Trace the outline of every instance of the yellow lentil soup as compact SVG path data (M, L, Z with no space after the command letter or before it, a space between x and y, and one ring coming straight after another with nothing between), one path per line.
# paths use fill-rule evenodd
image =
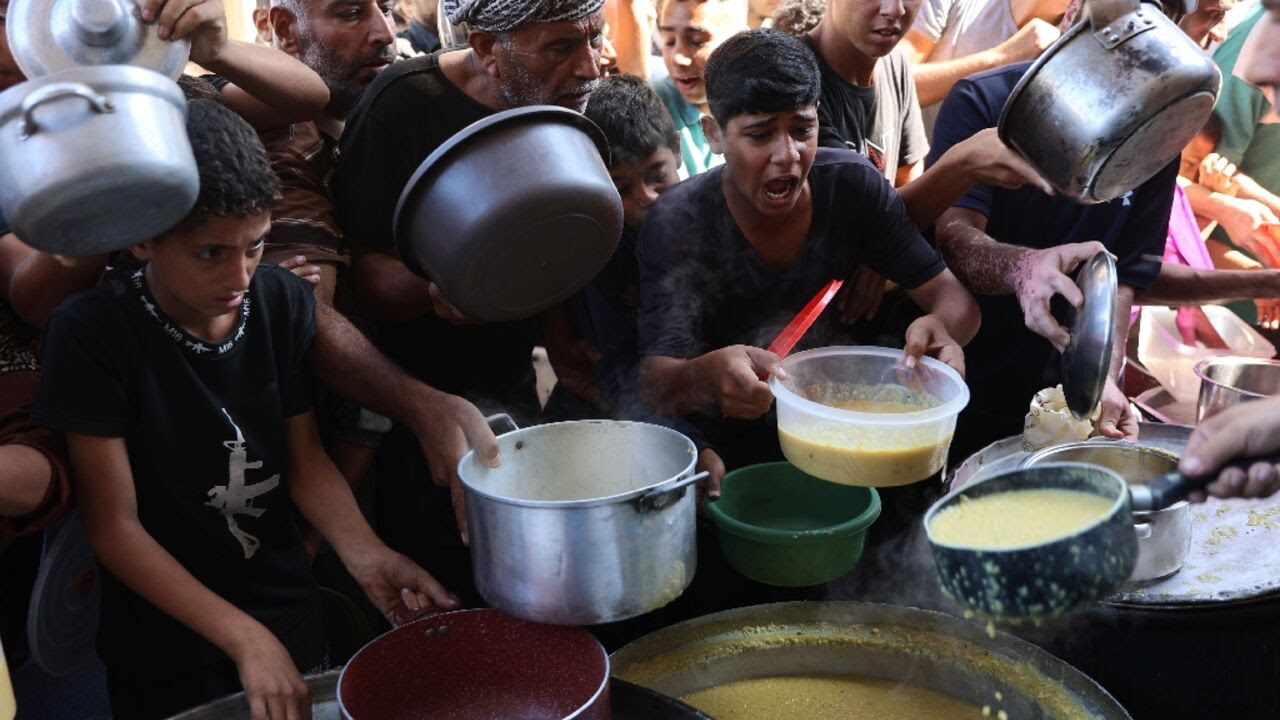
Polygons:
M997 493L975 498L963 497L957 502L937 513L929 527L935 541L954 546L988 549L1004 549L1042 544L1078 533L1107 516L1116 501L1093 493L1054 489L1027 489Z
M718 720L843 720L851 718L865 718L869 720L980 720L984 716L979 708L939 692L886 680L849 676L810 675L765 677L733 682L688 694L679 699Z
M950 433L941 438L934 424L911 425L889 430L873 423L864 426L834 421L779 428L780 444L785 457L797 467L815 477L850 485L887 487L913 483L927 478L942 469L951 438ZM897 415L925 410L938 406L941 401L930 395L911 391L901 386L887 385L869 386L853 385L839 388L808 389L803 395L813 401L834 409L870 414Z

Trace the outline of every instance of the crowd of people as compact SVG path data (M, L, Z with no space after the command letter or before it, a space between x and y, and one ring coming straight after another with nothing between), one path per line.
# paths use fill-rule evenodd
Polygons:
M1119 281L1116 346L1097 425L1104 436L1135 439L1139 426L1120 382L1130 310L1139 304L1185 306L1232 301L1265 331L1280 322L1280 2L1153 2L1221 66L1224 86L1212 119L1178 159L1123 197L1089 206L1060 195L994 131L1005 102L1034 59L1081 17L1082 0L522 0L413 0L274 0L253 10L258 43L230 40L221 0L144 0L141 15L164 38L188 38L197 72L180 78L201 186L194 210L171 230L107 257L56 257L31 248L0 219L0 625L11 666L24 658L23 617L40 532L75 506L104 574L98 652L105 664L115 718L159 718L243 688L256 720L301 717L308 702L300 674L337 664L322 627L316 556L333 556L375 613L477 605L456 465L471 447L492 465L502 461L486 414L506 411L522 424L593 417L636 418L671 425L694 439L712 499L726 470L780 458L766 375L784 373L778 357L762 348L827 280L846 281L835 305L806 336L803 345L869 344L902 346L909 363L928 354L964 373L973 393L952 446L957 458L1020 430L1030 397L1058 379L1055 358L1070 339L1052 302L1082 303L1070 273L1101 249L1116 257ZM585 113L609 138L608 170L622 198L624 229L615 255L588 286L561 306L525 320L485 324L461 313L433 282L409 270L396 253L392 216L403 186L423 160L462 128L502 110L545 103ZM1182 469L1206 476L1230 459L1280 448L1280 399L1247 404L1198 426ZM1280 488L1280 469L1264 463L1223 473L1208 489L1218 495L1266 496ZM882 537L913 521L941 487L886 492ZM531 355L543 345L559 380L548 399L539 398ZM0 90L24 80L5 45L0 48ZM710 556L698 574L716 577Z

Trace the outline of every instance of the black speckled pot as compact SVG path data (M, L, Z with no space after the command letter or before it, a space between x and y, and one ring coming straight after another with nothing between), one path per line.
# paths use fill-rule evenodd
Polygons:
M924 522L942 588L961 605L985 615L1004 617L1033 617L1054 615L1110 595L1127 579L1135 566L1138 549L1126 484L1117 473L1097 466L1074 463L1038 465L1000 474L950 493L935 503L925 515ZM1009 549L985 550L944 544L934 539L930 525L938 512L965 499L1022 489L1055 489L1088 492L1115 500L1111 510L1103 519L1079 533L1043 544Z

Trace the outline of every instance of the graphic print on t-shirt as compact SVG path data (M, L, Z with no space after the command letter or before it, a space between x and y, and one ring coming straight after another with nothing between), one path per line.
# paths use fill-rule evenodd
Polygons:
M241 545L246 559L252 558L261 543L258 538L240 529L236 515L246 515L257 518L262 516L266 509L254 507L251 502L257 497L276 488L279 484L279 474L274 474L265 480L251 484L246 483L246 470L261 469L263 461L249 462L244 436L227 411L222 409L235 433L235 439L221 443L229 450L228 485L216 485L206 493L211 499L205 504L218 510L225 517L229 531Z

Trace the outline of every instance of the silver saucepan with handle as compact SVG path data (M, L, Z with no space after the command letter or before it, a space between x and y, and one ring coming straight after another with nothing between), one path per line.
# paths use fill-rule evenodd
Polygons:
M502 465L492 469L471 450L460 462L458 474L464 488L473 570L478 591L494 607L521 618L551 624L586 625L623 620L662 607L683 593L696 569L696 494L691 486L707 474L695 472L697 450L687 437L666 427L639 422L588 420L535 426L499 435Z
M999 122L999 137L1024 156L1058 191L1084 203L1106 202L1135 188L1173 160L1208 119L1221 86L1221 74L1210 58L1173 22L1153 7L1135 0L1088 0L1086 21L1076 24L1038 58L1009 96Z
M118 65L67 70L23 83L0 93L0 209L20 239L32 246L54 254L81 255L105 253L154 237L178 223L195 203L200 180L185 126L187 105L179 87L168 78L147 69Z

